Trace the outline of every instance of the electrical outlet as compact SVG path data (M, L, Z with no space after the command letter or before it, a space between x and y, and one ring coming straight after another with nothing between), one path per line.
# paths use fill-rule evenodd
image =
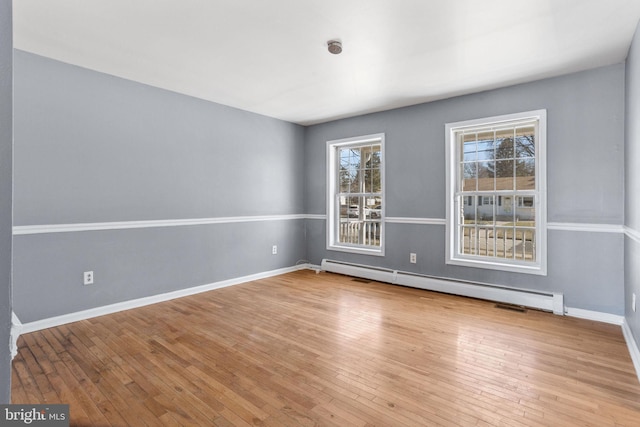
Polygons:
M632 309L635 313L636 309L636 295L634 292L632 295Z
M277 245L273 245L272 248L272 254L275 255L279 252L278 251Z
M92 285L94 282L94 272L92 271L87 271L83 273L84 281L83 279L83 284L85 285Z
M415 264L417 261L417 257L416 253L410 253L410 263L411 263Z

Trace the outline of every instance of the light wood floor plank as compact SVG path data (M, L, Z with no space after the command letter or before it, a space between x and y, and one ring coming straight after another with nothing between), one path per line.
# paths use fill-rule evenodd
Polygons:
M335 274L300 271L36 332L20 337L18 355L13 363L12 403L70 403L72 425L137 426L419 426L640 426L640 387L620 327L532 310L521 313L496 308L494 303L373 282L365 283Z

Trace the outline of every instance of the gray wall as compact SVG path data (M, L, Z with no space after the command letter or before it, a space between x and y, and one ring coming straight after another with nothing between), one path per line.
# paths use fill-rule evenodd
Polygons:
M102 74L16 50L14 60L15 78L14 225L19 226L300 214L304 211L303 184L304 128L296 125ZM304 219L153 228L16 235L14 239L14 309L23 323L109 304L291 266L304 256ZM95 286L82 286L82 272L94 270ZM270 255L273 243L279 246L279 255Z
M326 192L325 152L327 140L384 132L386 136L386 214L390 217L445 218L445 123L537 109L547 109L548 121L547 155L548 201L548 221L555 223L611 224L621 225L623 221L624 111L624 65L620 64L584 72L436 102L307 127L305 161L307 166L306 205L309 214L325 214ZM621 233L548 230L548 276L538 276L445 265L445 229L443 225L387 224L386 257L347 254L326 249L325 220L309 219L307 223L307 250L310 261L317 264L324 258L348 261L443 277L463 279L531 289L564 292L566 306L621 315L624 311L623 290L624 239ZM418 264L409 264L409 252L417 252Z
M0 0L0 404L10 403L11 364L10 339L12 301L11 288L11 261L12 197L12 67L12 0Z
M627 303L625 308L626 320L637 342L640 343L640 300L638 304L638 311L634 312L631 307L632 296L634 292L640 299L640 175L640 29L637 29L632 43L626 63L626 116L625 121L626 127L625 144L625 225L629 231L625 240L625 299Z

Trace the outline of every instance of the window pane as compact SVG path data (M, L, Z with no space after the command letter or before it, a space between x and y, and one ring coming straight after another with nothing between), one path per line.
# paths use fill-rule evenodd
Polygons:
M483 256L491 256L493 253L493 237L492 239L493 227L478 227L477 232L478 233L477 240L478 241L477 254Z
M535 261L535 253L534 249L535 245L535 233L533 229L515 228L515 245L514 249L515 259L531 261Z
M373 146L363 146L361 147L360 148L361 156L363 160L363 166L365 167L369 167L370 165L371 157L372 159Z
M501 160L496 162L496 190L513 190L514 182L514 160Z
M504 247L505 251L504 258L507 259L515 259L515 237L514 228L504 230L506 233L504 239Z
M380 175L381 147L378 145L362 147L362 155L364 159L364 168L359 171L362 181L363 186L360 191L369 193L381 191L381 173Z
M516 129L516 153L517 157L535 157L535 129L532 125L531 127L519 128Z
M464 254L475 255L477 246L477 237L475 227L462 227L460 232L461 240L461 244L460 251Z
M337 203L336 203L339 207L339 211L338 215L340 220L348 218L348 205L347 200L348 198L344 196L337 196Z
M369 202L373 201L373 203L369 205L367 213L367 217L373 220L376 219L380 219L382 216L382 204L381 199L380 197L376 197L368 200Z
M487 161L478 164L478 191L493 191L494 189L495 165L495 161Z
M494 135L493 130L489 132L484 132L478 133L478 140L477 144L478 160L484 160L495 159L494 146Z
M365 170L361 169L357 169L355 173L355 182L357 186L355 191L352 192L356 192L360 193L364 192L364 187L366 178L365 174Z
M495 228L491 228L487 227L486 236L486 255L489 256L495 256L496 248L495 250L496 240L496 233Z
M477 163L473 163L464 163L462 166L462 174L463 172L462 180L461 191L475 191L477 183Z
M476 218L478 224L493 224L494 220L494 196L479 196L479 202L478 202Z
M466 134L461 136L462 142L462 151L461 149L462 156L461 160L466 162L469 161L473 161L477 160L477 152L476 154L477 147L476 138L475 134Z
M476 223L476 206L477 208L476 200L476 196L463 196L463 207L462 211L463 219L463 224L467 225Z
M355 193L359 192L359 184L357 171L349 171L348 174L348 179L349 187L346 191L350 193Z
M340 149L338 153L340 165L340 170L348 170L350 166L350 150L342 149Z
M374 246L380 246L381 242L380 238L381 226L381 221L367 221L362 224L364 228L363 239L363 243L367 245Z
M502 195L497 197L498 199L498 204L496 208L496 225L513 225L514 221L514 215L515 211L514 206L514 196L509 196Z
M365 172L365 186L364 191L367 193L377 193L381 192L381 175L379 169L366 169Z
M339 242L342 243L358 244L360 235L360 222L354 221L341 221L339 227Z
M375 145L377 146L373 146L373 156L371 160L371 168L380 169L382 165L382 147L379 145Z
M353 170L356 170L360 168L361 160L361 149L359 148L352 148L350 149L349 150L350 154L349 161L349 168Z
M339 176L339 192L342 193L347 193L350 191L351 181L351 177L348 171L344 170L341 170Z
M516 162L516 190L535 190L535 159L521 159Z
M372 169L365 169L363 170L362 171L362 177L363 183L362 192L369 193L373 192L371 191L373 183L373 176L374 174Z
M371 193L375 171L374 169L366 169L364 170L363 171L363 192L367 193Z
M513 129L508 129L506 130L501 130L496 132L496 146L495 159L509 159L514 157L514 133Z
M357 197L348 197L347 199L349 204L348 207L348 217L351 218L358 218L360 209L359 198Z
M358 221L358 197L345 197L346 201L348 202L344 208L345 214L341 213L341 217L339 223L339 242L342 243L359 244L361 234L360 231L360 221Z
M512 250L513 246L513 228L508 228L496 228L495 234L495 238L496 252L495 256L502 258L513 258L513 252Z
M341 169L351 170L358 169L360 161L359 160L359 149L347 148L340 148L339 151L340 165Z
M535 198L532 196L517 196L517 201L516 218L518 226L526 226L535 227L536 223L535 206Z

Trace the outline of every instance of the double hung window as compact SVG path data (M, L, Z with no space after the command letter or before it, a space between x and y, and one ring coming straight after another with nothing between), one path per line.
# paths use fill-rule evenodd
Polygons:
M379 255L384 255L384 154L384 134L366 136L327 142L328 190L327 210L328 214L327 243L328 249Z
M546 206L545 169L546 111L540 110L531 112L449 124L446 126L447 160L447 263L470 266L540 274L546 274Z

